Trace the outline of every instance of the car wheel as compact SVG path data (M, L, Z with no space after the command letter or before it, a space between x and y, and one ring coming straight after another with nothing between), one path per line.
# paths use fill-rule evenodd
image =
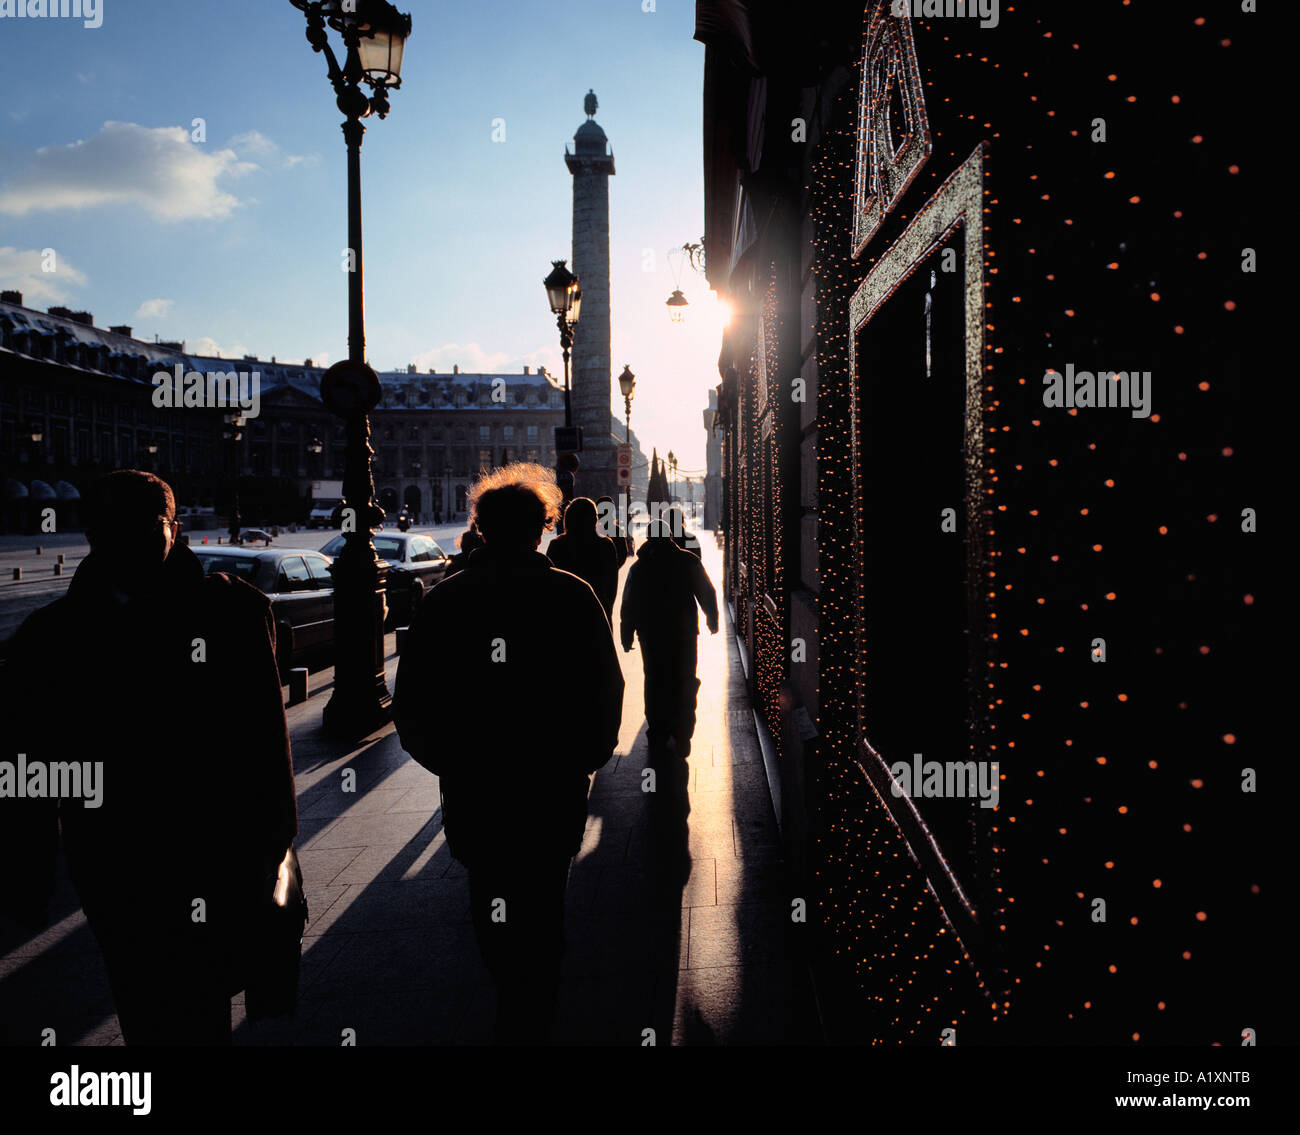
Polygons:
M282 684L288 681L294 653L294 633L291 626L281 623L276 623L276 657L279 674Z

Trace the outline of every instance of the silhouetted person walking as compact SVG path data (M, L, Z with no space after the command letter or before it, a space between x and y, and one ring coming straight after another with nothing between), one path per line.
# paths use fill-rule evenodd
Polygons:
M584 837L589 775L608 761L618 740L624 684L607 619L589 584L557 568L537 550L544 532L556 521L562 497L551 472L537 465L517 463L483 476L471 492L472 519L486 543L470 555L467 569L432 589L411 627L398 668L393 714L403 748L441 780L444 829L451 854L468 868L473 920L479 945L498 992L497 1041L505 1043L546 1041L555 1013L562 959L564 899L569 863ZM556 730L556 709L564 705L564 726Z
M473 551L483 545L483 541L480 535L473 527L468 527L458 540L459 549L458 553L450 557L450 561L444 575L444 579L464 570Z
M695 676L698 653L698 620L696 604L704 611L710 632L718 632L718 611L715 591L699 558L677 547L668 521L652 521L625 583L620 618L622 643L626 652L632 649L634 634L640 640L644 669L644 694L648 742L653 760L665 753L670 737L675 739L678 757L689 755L699 683Z
M675 505L665 510L663 518L669 524L674 542L681 549L691 553L699 559L702 555L702 549L697 534L687 529L684 512L680 507Z
M611 496L603 495L596 500L598 516L609 518L601 525L601 534L606 535L613 540L620 570L634 551L633 542L630 534L626 533L618 521L617 506Z
M205 574L196 554L180 543L171 487L152 474L130 470L108 474L89 495L91 552L77 569L65 596L28 616L13 639L5 680L5 718L13 733L13 752L25 754L27 765L76 762L99 783L99 803L83 798L0 799L4 909L31 929L45 924L60 822L66 861L91 929L99 942L125 1040L129 1045L229 1044L231 999L257 968L266 939L260 928L278 864L297 833L294 781L276 661L271 603L260 591L239 579ZM239 735L213 725L229 714ZM248 987L250 1012L260 991Z
M588 583L599 599L612 626L612 613L617 587L619 566L614 541L597 531L598 512L595 503L588 498L580 497L570 502L564 514L564 533L552 539L546 554L555 567L578 576Z

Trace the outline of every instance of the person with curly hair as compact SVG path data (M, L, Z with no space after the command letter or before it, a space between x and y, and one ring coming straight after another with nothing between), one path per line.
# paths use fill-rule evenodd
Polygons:
M411 627L398 668L393 715L403 748L440 779L444 828L450 852L468 869L472 914L479 946L498 993L497 1043L545 1043L557 1006L564 938L563 917L569 865L584 836L590 775L609 760L619 739L624 683L604 608L587 582L557 568L538 550L543 534L556 523L563 496L552 471L532 463L514 463L484 475L470 493L471 523L485 542L469 555L466 568L431 590ZM564 706L563 724L556 728L556 714Z

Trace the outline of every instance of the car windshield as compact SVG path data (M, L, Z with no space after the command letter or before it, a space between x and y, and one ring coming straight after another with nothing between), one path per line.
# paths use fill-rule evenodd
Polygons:
M255 558L223 555L199 554L199 559L205 574L222 573L235 576L251 583L256 575L258 561Z

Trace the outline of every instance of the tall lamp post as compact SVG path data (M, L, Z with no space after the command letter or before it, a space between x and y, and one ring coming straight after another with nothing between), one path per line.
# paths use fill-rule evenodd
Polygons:
M391 699L384 672L384 637L386 565L378 560L370 532L385 516L375 501L368 413L381 399L379 378L365 361L360 151L365 128L361 120L374 114L381 119L390 111L387 90L399 88L404 45L411 32L411 19L385 0L289 0L307 16L306 37L314 52L324 53L338 108L346 118L342 125L348 156L349 358L330 367L321 380L322 401L347 424L342 506L338 512L345 543L330 568L334 579L335 685L323 715L327 731L354 740L384 725L390 718ZM342 68L329 44L327 27L339 34L347 53ZM371 96L361 90L362 82L372 87Z
M625 401L625 442L629 448L630 459L630 421L631 405L635 390L636 377L627 364L618 378L619 385ZM629 465L629 479L625 489L626 502L625 507L625 535L631 535L631 492L630 469Z
M676 483L677 473L677 460L673 451L669 451L667 458L670 474L668 490L670 503L676 503L676 500L674 487Z
M244 419L239 413L231 413L223 416L224 424L223 437L231 443L232 510L229 528L230 541L233 545L240 543L241 521L239 498L239 444L242 438Z
M552 261L552 270L543 281L551 311L556 317L562 349L564 374L565 424L563 435L556 429L556 479L562 493L564 508L574 495L578 462L576 454L582 447L580 430L573 429L571 401L570 362L573 339L573 326L578 322L581 302L580 277L568 271L565 259ZM563 532L563 511L556 531Z
M579 277L567 271L566 260L555 260L550 274L543 281L551 311L556 315L563 356L565 393L565 427L573 426L570 397L570 361L573 338L573 327L579 320L581 293Z

